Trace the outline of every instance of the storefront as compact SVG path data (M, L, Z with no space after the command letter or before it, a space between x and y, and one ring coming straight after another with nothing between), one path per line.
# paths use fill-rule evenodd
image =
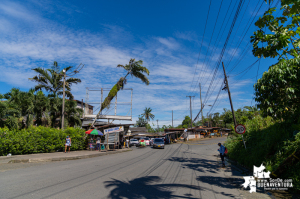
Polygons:
M103 146L104 144L107 150L112 149L120 149L122 147L120 142L123 138L124 134L124 126L118 126L120 127L116 127L105 129L104 132L105 140L104 138Z

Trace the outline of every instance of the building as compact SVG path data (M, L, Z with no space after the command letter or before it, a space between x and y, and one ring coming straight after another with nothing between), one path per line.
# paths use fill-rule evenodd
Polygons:
M82 101L78 100L73 100L77 102L77 106L75 107L80 108L84 110L84 115L89 114L93 114L93 110L94 106L84 103L82 99Z

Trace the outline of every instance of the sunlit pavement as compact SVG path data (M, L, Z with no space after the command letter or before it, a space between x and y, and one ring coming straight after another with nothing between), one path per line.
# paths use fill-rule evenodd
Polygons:
M43 163L38 164L24 163L13 164L12 168L3 169L0 173L0 198L111 198L115 199L124 198L140 199L145 198L149 199L172 198L270 198L266 193L249 193L249 191L241 189L241 184L244 183L242 176L246 175L237 170L232 170L229 164L223 169L217 151L218 147L216 143L225 141L227 137L209 139L198 142L189 142L181 144L176 144L166 145L164 149L153 149L150 147L140 148L132 147L133 151L129 152L97 157L88 159Z

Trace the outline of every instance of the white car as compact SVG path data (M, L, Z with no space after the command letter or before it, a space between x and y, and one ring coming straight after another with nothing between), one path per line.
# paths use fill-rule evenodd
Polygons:
M134 146L135 146L139 145L139 141L136 139L130 139L129 143L129 147Z

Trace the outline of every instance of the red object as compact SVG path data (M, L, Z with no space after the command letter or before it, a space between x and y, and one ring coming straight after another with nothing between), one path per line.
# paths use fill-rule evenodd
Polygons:
M227 148L225 146L225 152L223 153L227 154L228 152Z
M87 131L86 130L85 134L89 134L95 129L91 129Z

